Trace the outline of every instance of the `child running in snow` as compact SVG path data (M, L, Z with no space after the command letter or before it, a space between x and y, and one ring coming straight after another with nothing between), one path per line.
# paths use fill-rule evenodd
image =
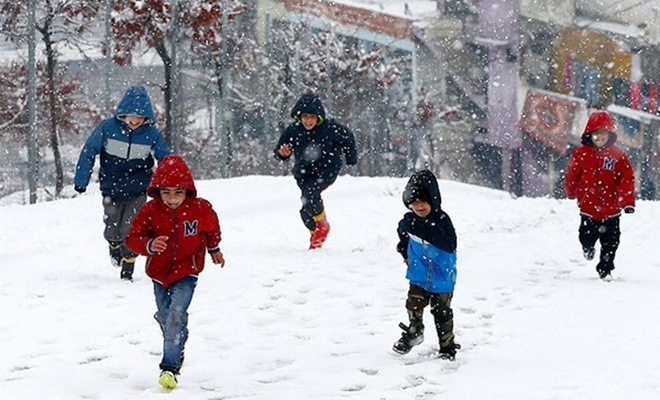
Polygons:
M590 116L581 138L581 146L572 152L566 171L565 186L568 199L577 199L581 217L579 229L579 240L582 246L584 258L591 261L595 255L595 243L600 240L600 259L596 267L600 279L609 279L614 268L614 260L620 241L620 217L622 209L627 215L635 212L635 180L633 168L625 152L615 144L617 139L616 128L607 111L595 111Z
M161 373L158 381L164 388L173 389L177 387L177 378L184 360L184 350L188 334L188 309L200 274L204 268L205 252L208 251L214 264L224 265L225 261L219 246L221 232L217 215L208 201L198 197L192 174L182 158L177 155L168 155L160 162L147 188L147 193L152 199L144 205L135 218L126 239L127 246L135 252L147 256L146 273L152 280L157 308L155 318L159 325L164 339L162 359L160 365Z
M326 239L330 229L321 195L321 192L334 183L340 171L342 164L342 153L346 159L347 166L357 164L357 152L353 133L334 119L326 119L325 110L318 96L311 93L303 95L296 103L293 108L291 114L295 121L287 127L281 135L275 149L275 156L280 160L287 160L293 155L296 159L291 171L301 192L302 207L299 212L304 224L310 232L310 242L309 249L316 249L321 247Z
M154 159L159 160L171 153L155 123L155 118L150 98L146 89L141 86L133 86L127 89L115 112L114 116L101 122L89 136L79 156L74 179L74 190L80 193L85 192L90 180L96 157L100 155L99 181L103 198L104 218L104 237L108 243L111 263L117 267L121 267L120 278L127 281L132 281L135 261L135 254L126 247L124 241L132 220L146 200L146 188L153 173Z
M423 312L426 306L430 304L439 342L439 354L441 358L453 361L460 345L454 342L453 323L453 312L451 306L457 273L456 264L457 239L454 227L448 214L441 209L441 196L437 179L430 170L422 170L413 174L407 184L403 194L403 204L412 211L407 213L399 223L397 232L400 240L396 250L402 255L407 267L406 277L410 282L406 305L410 325L398 324L404 331L401 337L392 347L395 352L405 354L424 340Z

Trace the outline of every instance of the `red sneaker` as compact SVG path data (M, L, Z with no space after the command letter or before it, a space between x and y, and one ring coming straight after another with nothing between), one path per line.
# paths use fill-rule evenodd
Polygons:
M329 233L330 229L330 225L325 217L316 222L316 229L311 233L309 249L316 249L321 248L327 237Z

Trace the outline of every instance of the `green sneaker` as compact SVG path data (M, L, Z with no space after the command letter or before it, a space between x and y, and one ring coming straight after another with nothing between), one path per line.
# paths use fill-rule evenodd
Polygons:
M175 375L172 371L162 370L158 382L163 388L168 389L174 389L176 388L178 383Z

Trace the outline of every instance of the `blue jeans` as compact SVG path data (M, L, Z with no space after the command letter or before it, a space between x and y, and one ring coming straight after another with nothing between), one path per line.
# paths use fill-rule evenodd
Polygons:
M163 288L160 284L154 281L154 292L158 311L154 316L160 326L163 336L164 341L163 348L163 356L160 366L161 369L170 371L174 373L179 373L181 361L181 355L188 337L188 311L197 282L197 277L187 277L176 282L167 289Z

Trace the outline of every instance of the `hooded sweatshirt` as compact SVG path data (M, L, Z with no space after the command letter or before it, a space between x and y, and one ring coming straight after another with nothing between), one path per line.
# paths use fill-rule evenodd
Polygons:
M568 199L576 198L581 214L588 216L597 221L602 221L620 215L623 207L635 207L635 182L634 171L628 158L624 151L616 145L617 137L615 126L607 112L603 111L596 111L590 115L589 119L581 138L581 146L574 150L571 155L566 169L565 188ZM591 135L598 130L605 130L609 132L609 138L606 145L602 148L598 148L593 144Z
M410 283L433 293L453 293L457 275L456 260L457 236L449 215L441 209L441 196L437 180L430 170L422 170L413 174L407 184L402 197L404 205L408 208L416 200L422 200L430 203L432 209L429 215L423 219L412 212L407 212L399 223L397 231L399 238L397 250L408 263L406 276Z
M204 270L205 252L213 253L219 251L219 243L221 239L221 233L217 215L208 201L198 197L192 174L182 158L177 155L168 155L160 162L148 186L147 193L152 199L144 205L135 218L125 242L132 251L147 256L146 272L149 277L166 288L179 280L189 276L196 276ZM175 209L169 208L161 199L159 189L167 187L182 188L186 190L186 198L182 204ZM167 249L161 253L155 253L152 249L152 241L159 236L168 236Z
M154 156L158 161L171 152L158 129L154 125L154 116L151 102L147 90L141 86L133 86L126 91L117 108L114 116L101 122L90 135L82 149L77 163L74 181L75 186L85 188L89 183L95 162L96 156L100 154L99 182L102 194L118 202L132 199L143 194L151 177L154 164ZM146 118L146 123L132 131L124 121L125 115L138 115Z
M353 165L357 163L357 152L354 135L350 130L332 118L326 119L326 112L319 97L312 93L306 93L298 100L292 109L291 116L296 120L286 128L280 137L274 151L276 158L283 160L290 158L280 156L278 150L283 144L287 144L292 148L295 161L292 170L294 177L298 180L308 177L313 177L331 185L335 180L341 169L343 155L348 165ZM317 125L308 132L300 121L301 114L313 114L318 116Z

